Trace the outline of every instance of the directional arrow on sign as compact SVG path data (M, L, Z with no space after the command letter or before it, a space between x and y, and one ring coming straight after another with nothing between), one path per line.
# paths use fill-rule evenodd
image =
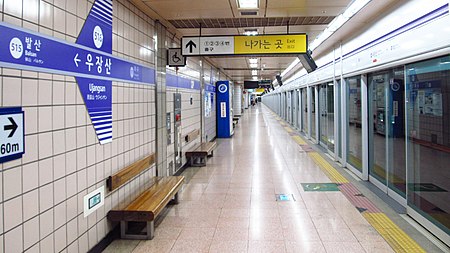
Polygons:
M196 44L191 40L186 44L186 48L190 47L189 48L190 53L194 52L193 51L193 48L197 48Z
M5 125L4 128L5 131L10 130L12 130L8 136L8 138L11 138L14 134L16 131L18 127L18 126L12 117L8 117L8 118L11 123L11 125Z
M74 61L77 68L78 66L78 62L82 61L79 59L78 58L78 53L77 53L74 58Z

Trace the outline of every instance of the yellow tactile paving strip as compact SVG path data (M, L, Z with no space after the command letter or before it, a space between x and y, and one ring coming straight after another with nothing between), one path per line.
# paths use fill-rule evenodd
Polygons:
M333 167L319 154L316 152L311 152L307 154L313 159L313 160L327 175L334 183L348 183L348 180L344 177Z
M292 133L294 131L292 129L288 127L284 127L284 128L288 133Z
M293 136L293 139L297 144L302 145L307 145L307 143L299 136Z
M366 219L380 234L389 244L395 252L413 252L417 253L426 252L412 239L401 229L395 224L383 213L361 213Z
M390 219L383 213L373 213L363 212L362 215L378 232L389 244L396 253L408 253L412 252L417 253L427 253L420 246ZM308 154L312 159L333 182L342 184L350 182L344 177L329 163L317 152L309 152ZM294 141L300 145L308 145L301 137L297 135L292 137ZM292 128L284 127L286 131L292 133Z

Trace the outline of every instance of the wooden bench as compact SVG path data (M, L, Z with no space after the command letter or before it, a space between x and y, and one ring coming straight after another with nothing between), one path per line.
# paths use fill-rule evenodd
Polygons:
M125 206L120 206L108 212L108 219L116 222L120 222L121 237L125 239L152 239L154 235L154 220L171 200L175 205L178 201L178 192L184 181L184 177L181 176L177 177L172 176L168 177L154 177L146 183L150 187L129 204ZM155 163L155 154L151 154L136 162L126 167L108 178L106 183L109 190L112 191L118 188L148 168ZM145 224L146 232L136 231L131 232L129 222Z
M199 129L196 129L188 133L185 137L186 144L187 143L188 143L195 139L199 136L200 132Z
M205 166L206 166L206 162L207 158L213 156L213 151L216 146L216 142L207 142L205 143L201 143L185 153L186 157L190 162L190 166L196 167Z
M171 201L173 205L178 203L178 192L185 180L184 176L170 176L166 177L157 177L153 178L152 186L141 194L133 201L124 208L116 209L109 211L107 216L110 221L120 221L121 238L126 239L137 239L141 240L146 239L153 239L154 235L154 221L164 208ZM144 223L146 228L144 231L133 231L129 230L129 222L137 222Z

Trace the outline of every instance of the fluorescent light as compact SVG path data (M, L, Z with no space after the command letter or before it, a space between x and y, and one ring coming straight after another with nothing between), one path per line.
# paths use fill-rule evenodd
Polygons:
M250 58L249 60L250 64L256 64L258 62L258 58Z
M256 80L254 81L258 80L258 77L257 76L252 76L252 80Z
M250 63L250 68L257 68L258 66L258 64L256 63Z
M256 31L247 31L243 33L244 35L249 36L254 36L258 35L258 32Z
M238 0L238 7L244 9L257 9L258 7L258 0Z
M253 76L257 75L257 70L252 70L251 72Z
M340 14L331 21L333 22L330 22L327 28L328 31L334 32L342 26L348 19L349 18L345 18L342 14Z

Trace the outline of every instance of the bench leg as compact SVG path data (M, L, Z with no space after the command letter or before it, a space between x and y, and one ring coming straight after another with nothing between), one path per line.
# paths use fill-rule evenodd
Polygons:
M179 203L178 191L174 196L174 198L170 201L170 205L171 204L175 205Z
M145 240L149 240L153 239L154 235L154 221L148 222L146 222L146 234L131 234L127 233L128 231L128 222L126 221L120 221L121 238L124 239L130 239Z
M154 221L150 221L152 222L147 222L147 239L151 240L152 239L154 238Z
M127 238L127 233L126 233L128 230L128 222L124 221L120 221L121 239L122 237L123 239Z

